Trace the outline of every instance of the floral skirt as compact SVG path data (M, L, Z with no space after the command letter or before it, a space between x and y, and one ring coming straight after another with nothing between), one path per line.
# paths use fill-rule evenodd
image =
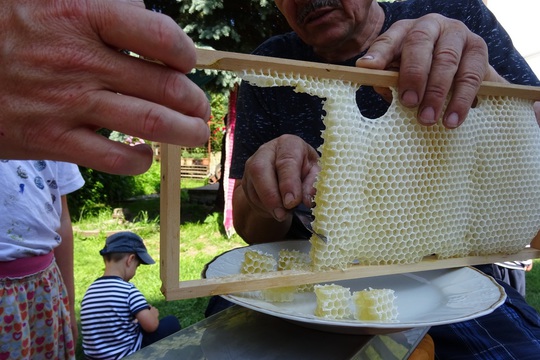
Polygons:
M47 268L39 273L20 278L0 278L0 360L7 359L75 359L75 345L71 328L68 295L59 270L54 260Z

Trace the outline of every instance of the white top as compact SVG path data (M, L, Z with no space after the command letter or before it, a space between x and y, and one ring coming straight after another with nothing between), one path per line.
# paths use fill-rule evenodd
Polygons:
M77 165L68 163L42 160L37 161L9 160L0 160L0 261L9 261L21 258L46 254L50 252L60 244L61 239L58 233L62 211L61 197L78 189L84 185L84 181L78 169Z

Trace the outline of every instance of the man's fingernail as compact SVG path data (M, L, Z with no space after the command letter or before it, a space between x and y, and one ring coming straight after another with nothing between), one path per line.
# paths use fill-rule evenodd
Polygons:
M365 54L367 55L365 55L358 59L361 60L374 60L374 57L371 55Z
M445 123L448 128L455 128L459 126L459 117L457 113L451 113L447 118L445 122Z
M285 196L284 201L284 205L287 207L289 207L290 204L294 203L295 199L294 195L291 193L287 193Z
M286 215L286 211L282 208L276 208L273 210L274 216L274 218L277 220L282 220L284 219Z
M401 99L402 103L406 106L415 106L417 105L419 101L418 95L415 91L409 90L407 90L402 94Z
M419 119L422 124L429 125L434 124L436 123L435 112L433 108L431 107L427 107L423 109L419 115Z

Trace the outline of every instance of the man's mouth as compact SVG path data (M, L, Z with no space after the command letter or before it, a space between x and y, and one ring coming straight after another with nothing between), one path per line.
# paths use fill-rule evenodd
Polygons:
M298 25L304 25L323 16L329 12L337 8L341 8L341 4L340 0L317 0L312 2L301 9L300 10L296 20Z

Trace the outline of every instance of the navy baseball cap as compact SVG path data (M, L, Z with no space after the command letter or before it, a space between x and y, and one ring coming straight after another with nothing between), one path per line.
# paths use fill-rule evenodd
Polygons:
M143 264L154 264L155 262L150 255L149 255L141 237L134 233L126 231L124 232L119 232L107 237L105 247L100 252L101 255L113 253L136 253Z

